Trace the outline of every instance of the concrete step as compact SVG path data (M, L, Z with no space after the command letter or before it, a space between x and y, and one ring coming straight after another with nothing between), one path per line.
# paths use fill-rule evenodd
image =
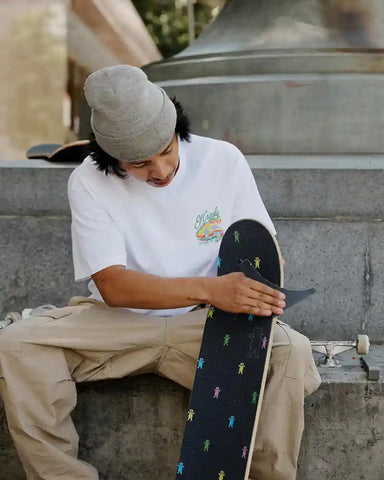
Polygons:
M342 368L319 368L323 383L316 393L306 399L305 418L306 427L299 462L299 471L297 480L382 480L384 476L384 346L372 345L369 356L380 367L380 378L378 382L367 381L367 374L353 349L336 356L341 360ZM316 360L321 355L315 353Z
M186 411L188 404L189 392L166 379L150 375L146 375L118 380L83 384L78 385L79 396L78 403L73 417L80 436L80 457L98 468L101 480L146 480L153 477L162 480L173 480L183 433ZM374 345L371 350L371 356L381 367L379 382L368 382L366 373L360 365L360 361L353 349L340 355L343 367L321 369L323 383L316 393L307 398L305 410L306 426L299 463L298 480L382 480L384 476L384 346ZM4 411L0 407L0 480L24 480L25 477L6 427Z

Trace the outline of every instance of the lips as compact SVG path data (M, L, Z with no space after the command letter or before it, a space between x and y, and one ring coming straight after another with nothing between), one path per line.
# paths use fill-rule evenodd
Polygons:
M148 183L155 186L160 187L162 187L168 185L171 181L174 176L175 172L173 172L173 173L167 176L165 180L161 181L153 180L148 180Z

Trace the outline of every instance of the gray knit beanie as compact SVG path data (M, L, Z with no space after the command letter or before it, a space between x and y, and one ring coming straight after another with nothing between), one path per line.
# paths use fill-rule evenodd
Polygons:
M176 120L176 110L174 105L163 89L149 81L146 75L141 69L127 65L119 65L104 68L93 73L87 78L84 88L86 99L91 110L91 126L97 142L104 151L116 159L133 162L147 158L161 151L172 138L175 132Z

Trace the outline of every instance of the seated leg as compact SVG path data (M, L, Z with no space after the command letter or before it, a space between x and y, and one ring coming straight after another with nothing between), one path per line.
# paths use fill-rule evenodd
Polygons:
M98 473L94 467L77 459L78 439L70 414L76 404L76 393L75 382L121 377L132 374L153 372L162 354L165 328L164 318L135 315L123 309L111 309L103 304L86 302L47 312L38 317L22 320L13 324L0 332L0 392L5 408L9 429L29 480L98 480Z
M278 322L276 326L270 364L255 444L249 480L292 480L296 479L297 462L304 425L304 397L317 389L320 384L321 380L314 361L309 340L303 335L297 332L285 324Z

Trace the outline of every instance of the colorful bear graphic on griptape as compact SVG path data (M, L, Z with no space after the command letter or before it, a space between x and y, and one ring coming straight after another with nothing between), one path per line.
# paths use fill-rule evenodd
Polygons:
M266 349L267 348L268 340L268 339L265 335L262 339L261 347L262 349Z
M211 444L210 440L206 439L203 444L203 451L205 452L209 452L209 447L210 449Z
M213 318L213 314L215 310L215 308L211 306L209 309L208 314L208 318Z
M236 243L240 243L240 232L236 231L233 234L234 238L234 242Z
M228 426L229 428L233 428L234 427L235 417L232 415L233 416L229 417L228 422Z
M218 480L224 480L225 473L222 469L218 474Z
M244 374L245 365L244 362L241 362L238 366L238 374L242 374L240 375Z
M220 387L216 386L214 389L214 393L213 398L218 399L219 397L219 395L221 391Z
M179 462L177 466L177 473L178 475L182 475L183 474L184 464L185 463Z
M227 334L224 337L224 341L223 346L229 346L230 336L231 335Z
M258 399L258 392L254 391L252 394L252 402L250 403L255 404L256 404Z
M187 420L189 421L193 421L193 420L195 413L193 409L191 409L188 411Z
M246 459L247 457L248 447L246 446L245 445L242 449L242 457L240 458Z
M197 365L197 369L198 369L202 370L205 362L205 359L201 357L198 360Z

